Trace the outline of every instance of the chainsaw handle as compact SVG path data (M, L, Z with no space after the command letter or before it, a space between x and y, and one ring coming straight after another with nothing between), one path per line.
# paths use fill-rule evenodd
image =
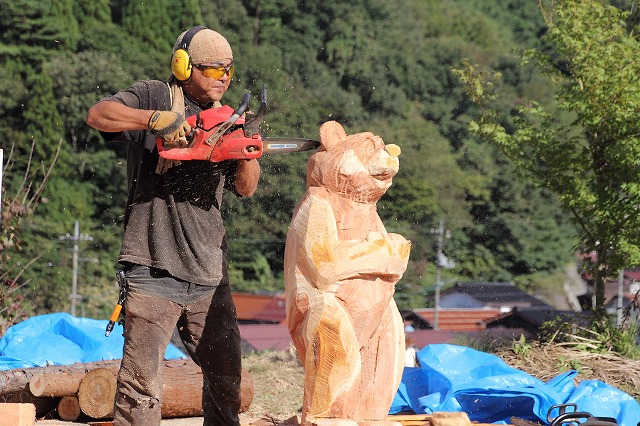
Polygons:
M266 115L267 109L267 92L266 85L263 85L261 96L261 104L256 114L250 118L248 116L244 126L244 133L246 137L250 138L260 133L260 126L264 119Z
M239 117L243 115L246 111L248 108L250 102L251 96L249 93L245 93L243 96L242 102L240 106L235 110L233 114L228 121L232 121L232 123L235 123Z
M249 93L245 93L241 104L233 113L229 118L222 123L216 131L216 132L207 138L208 144L215 145L220 138L227 132L244 113L248 108L251 96Z
M573 403L567 403L565 404L557 404L550 407L547 413L547 420L549 423L553 423L553 422L556 417L552 417L552 412L557 409L559 412L558 417L568 412L572 413L577 412L577 404ZM573 411L568 411L567 409L571 407Z

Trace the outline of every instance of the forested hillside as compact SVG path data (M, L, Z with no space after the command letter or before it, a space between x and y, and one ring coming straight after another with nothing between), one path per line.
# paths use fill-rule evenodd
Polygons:
M546 27L535 0L401 0L303 1L295 0L160 0L145 2L118 0L0 0L0 131L6 164L3 197L3 248L0 269L4 281L18 276L29 314L68 310L72 276L72 240L61 237L73 232L76 219L85 238L78 243L79 316L107 317L117 297L114 274L120 243L125 195L126 153L124 145L105 142L83 122L87 110L94 102L143 78L168 79L171 51L176 35L194 25L203 24L226 35L235 51L236 74L225 101L235 107L245 91L253 95L252 106L257 108L263 83L268 87L269 112L263 130L266 135L318 138L317 131L323 121L339 120L349 133L370 130L401 147L400 172L377 207L388 231L400 233L413 242L409 268L398 289L397 299L402 307L422 307L432 303L438 223L445 222L444 252L456 268L446 271L445 278L533 283L557 272L573 259L576 233L555 196L528 183L495 148L468 133L468 122L477 113L451 69L466 59L503 72L502 91L512 98L501 106L507 115L519 97L553 101L553 83L529 67L520 65L521 50L539 46ZM255 196L243 201L227 195L225 210L234 290L275 291L282 288L282 263L287 226L296 202L304 191L307 153L262 157L262 181ZM9 200L32 196L54 157L56 161L34 215L23 214L36 204L8 207ZM33 186L22 186L26 175Z

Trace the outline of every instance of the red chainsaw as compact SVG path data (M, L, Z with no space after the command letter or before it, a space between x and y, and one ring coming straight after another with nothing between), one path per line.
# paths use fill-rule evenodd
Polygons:
M156 143L160 157L171 160L202 160L217 162L226 160L253 159L258 158L265 154L298 152L315 149L320 146L320 142L305 138L265 137L260 134L260 126L263 121L267 111L266 85L261 93L261 104L256 114L246 113L251 97L249 93L245 93L241 105L236 109L226 105L219 108L206 109L185 119L193 129L187 137L188 145L182 148L164 149L162 139L158 138Z

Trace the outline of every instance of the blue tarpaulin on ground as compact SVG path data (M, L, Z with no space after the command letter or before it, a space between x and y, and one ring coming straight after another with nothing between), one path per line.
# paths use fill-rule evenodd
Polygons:
M50 365L69 365L75 363L118 359L122 358L124 338L122 325L116 324L110 335L106 337L104 333L109 320L98 320L86 318L78 318L66 313L55 313L32 317L9 328L5 334L0 340L0 370L6 370L18 368L40 367ZM165 359L177 359L186 357L180 350L173 345L169 345L165 354Z
M447 344L430 344L417 353L420 367L405 369L401 383L390 410L391 414L409 412L429 414L435 412L466 412L471 420L484 423L509 424L512 417L548 424L546 415L553 405L572 403L577 405L577 411L590 413L593 417L609 417L617 419L617 425L636 426L640 420L640 404L632 397L616 388L596 380L583 380L576 386L573 380L578 373L574 370L561 374L546 383L522 371L509 366L497 356L462 346ZM552 418L560 413L553 410Z

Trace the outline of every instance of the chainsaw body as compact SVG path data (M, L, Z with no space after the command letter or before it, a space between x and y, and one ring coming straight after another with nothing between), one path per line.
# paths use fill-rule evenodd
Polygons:
M187 137L188 145L183 148L164 149L161 138L157 138L157 147L160 157L171 160L202 160L216 162L227 160L254 159L262 156L262 138L260 134L256 133L250 136L246 136L244 130L245 118L238 111L226 105L221 107L208 109L186 118L193 131Z

